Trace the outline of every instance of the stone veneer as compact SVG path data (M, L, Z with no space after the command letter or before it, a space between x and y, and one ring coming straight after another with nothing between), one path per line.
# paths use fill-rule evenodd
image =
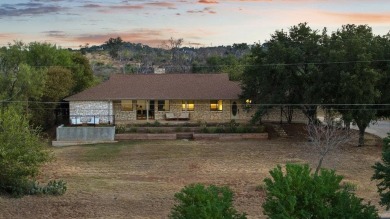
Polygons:
M231 102L234 101L227 100L223 100L223 111L210 111L210 100L194 100L194 111L188 111L190 116L190 122L198 122L202 121L211 122L227 122L233 119L231 112ZM118 100L118 102L114 102L115 122L117 124L123 124L136 121L147 121L145 120L136 120L136 112L135 108L131 111L121 111L121 104ZM170 100L170 104L169 111L158 111L158 106L159 105L155 104L155 116L154 120L150 119L150 121L159 120L165 120L165 114L168 112L173 113L177 118L183 112L182 107L182 100ZM238 105L239 113L236 119L249 121L253 113L251 112L244 112L244 110L240 108L242 106ZM157 103L157 100L154 102Z
M113 122L113 116L114 114L113 105L111 101L70 101L69 106L70 113L70 117L80 117L81 121L81 122L85 123L89 121L90 119L94 117L99 118L99 123L108 123L112 124Z
M100 123L108 123L123 124L137 122L147 122L147 120L137 120L135 106L133 111L122 111L120 101L70 101L70 116L81 116L81 120L84 122L92 116L96 116L100 118ZM199 122L203 121L211 123L228 122L234 119L240 122L248 122L252 117L256 108L249 109L245 109L243 104L238 104L238 113L236 117L233 117L231 111L231 103L235 102L239 103L239 100L223 100L223 111L210 111L210 100L194 100L194 111L189 111L190 117L189 122ZM172 113L177 117L183 112L182 107L182 100L170 100L170 111L158 111L157 99L155 102L155 118L148 121L148 122L159 121L165 121L165 114L168 112ZM279 122L281 119L280 108L276 108L268 112L268 114L263 116L263 121L275 121ZM304 122L308 120L299 109L294 111L293 118L293 122ZM282 121L286 121L285 117L283 116Z

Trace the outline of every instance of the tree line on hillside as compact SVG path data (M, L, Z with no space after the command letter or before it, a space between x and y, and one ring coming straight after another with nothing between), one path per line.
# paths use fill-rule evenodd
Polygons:
M99 46L85 46L80 49L83 54L89 53L94 54L107 54L114 62L118 62L120 67L116 68L109 64L98 61L92 61L91 64L95 74L107 78L111 73L134 74L147 74L154 73L155 68L165 69L165 73L219 73L224 72L229 74L232 80L239 80L248 56L250 52L250 46L245 43L234 44L230 46L204 47L198 48L183 46L185 41L181 38L177 39L171 38L162 43L157 49L149 46L138 43L125 42L119 37L108 39L105 43Z
M371 27L364 25L345 25L329 35L326 28L321 31L310 28L307 23L301 23L288 29L288 31L280 30L271 35L271 39L262 44L257 44L252 48L248 66L246 67L242 76L243 99L251 99L253 103L258 104L257 111L254 121L261 121L261 117L277 104L281 109L288 122L290 122L295 109L301 110L307 117L310 123L316 122L319 107L323 108L328 116L339 114L349 130L351 122L359 126L359 145L364 145L364 133L371 121L377 118L390 116L390 50L390 34L379 36L373 34Z

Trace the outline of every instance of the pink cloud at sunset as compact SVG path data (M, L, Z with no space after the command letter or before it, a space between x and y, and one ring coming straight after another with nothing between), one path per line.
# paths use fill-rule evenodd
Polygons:
M215 0L200 0L197 2L204 4L216 4L219 2Z
M367 24L365 23L385 24L390 24L390 13L347 13L327 12L320 12L324 15L326 16L333 17L335 20L340 21L346 23L362 23Z

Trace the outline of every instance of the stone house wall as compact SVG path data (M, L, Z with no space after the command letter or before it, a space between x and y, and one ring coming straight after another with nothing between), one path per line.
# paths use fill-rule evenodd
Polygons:
M89 121L90 119L94 117L98 117L100 123L108 123L112 124L113 122L113 116L114 114L113 105L111 101L71 101L69 104L69 108L70 118L75 117L79 117L81 121L81 122L85 123Z
M122 124L138 122L140 123L148 121L146 120L137 120L137 112L134 106L132 111L122 111L121 105L121 101L72 101L70 104L70 116L79 116L82 122L86 122L91 116L98 116L100 119L100 123L109 123ZM249 122L256 110L256 106L249 109L245 108L245 104L239 104L239 100L223 100L223 111L210 111L210 100L194 100L194 110L189 112L190 119L189 122L207 122L209 123L228 122L234 119L239 122ZM158 111L157 99L155 102L154 119L151 119L147 122L160 121L165 121L165 114L168 112L173 113L177 118L183 111L182 106L183 100L169 100L169 111ZM270 110L262 119L264 121L272 121L277 122L281 121L280 108L275 108ZM300 109L295 109L293 116L293 122L306 122L307 120ZM232 102L236 102L238 107L238 112L236 117L232 116ZM283 114L282 121L285 123L286 119Z

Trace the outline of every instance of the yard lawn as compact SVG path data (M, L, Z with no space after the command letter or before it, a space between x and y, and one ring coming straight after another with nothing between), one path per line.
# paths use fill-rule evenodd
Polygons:
M249 218L265 218L262 214L262 206L265 196L264 191L257 191L256 187L263 184L263 179L270 176L268 172L278 164L284 164L288 162L301 163L310 163L314 169L317 160L316 153L304 141L297 139L278 139L269 140L225 141L186 141L182 140L168 141L132 141L113 144L53 148L56 160L45 166L39 181L46 182L51 179L62 179L67 182L68 190L65 195L57 197L49 196L28 196L18 199L0 196L0 218L166 218L174 204L173 195L186 185L199 182L207 184L226 185L231 187L235 194L235 206L240 212L244 211L248 213ZM379 197L376 191L375 183L370 180L373 173L372 165L380 159L381 149L376 142L368 146L358 148L349 143L325 158L324 167L337 169L337 173L345 176L345 181L357 184L357 195L374 204L378 205Z

